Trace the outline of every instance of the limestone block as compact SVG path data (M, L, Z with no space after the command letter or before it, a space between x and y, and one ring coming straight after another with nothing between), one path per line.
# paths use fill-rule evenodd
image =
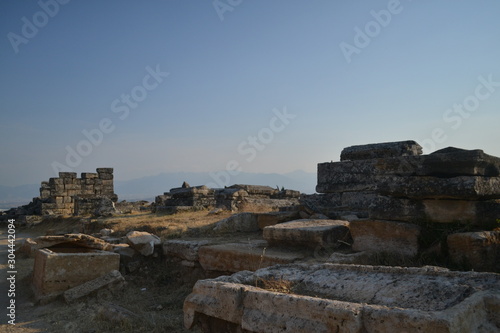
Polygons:
M457 234L448 235L447 242L449 254L453 262L460 265L464 265L477 271L490 271L500 273L500 231L484 231L480 232L455 233Z
M407 256L415 256L419 250L419 245L418 240L421 230L419 226L407 223L403 223L390 221L372 220L356 220L350 222L350 229L353 240L352 250L357 251L361 251L384 252Z
M96 173L87 173L83 172L82 174L81 172L81 178L84 179L88 180L93 179L98 177L98 174Z
M84 179L85 185L92 186L94 186L96 182L99 179L93 178L89 178L91 179Z
M168 240L163 243L163 254L166 256L172 256L180 258L185 260L192 261L198 261L199 257L198 252L201 246L205 246L211 243L207 240L198 240L194 241L180 240Z
M395 220L409 222L419 222L423 221L441 223L450 223L455 222L474 225L486 229L494 227L500 211L500 200L469 201L463 200L420 200L402 199L385 196L378 196L370 208L369 216L371 219L384 220Z
M489 177L463 176L448 178L431 177L427 176L419 177L406 177L389 176L379 178L377 186L378 192L385 195L415 199L453 199L472 200L500 198L500 177Z
M98 174L105 174L103 173L113 174L113 168L97 168L96 170Z
M63 179L59 178L50 178L49 180L49 184L50 186L57 185L62 185L64 184Z
M55 199L55 203L58 205L62 205L64 202L64 197L60 196L56 196Z
M114 190L113 185L103 185L102 188L102 192L106 194L110 193L114 193Z
M285 250L281 250L270 248L266 248L265 244L255 243L233 243L229 244L211 245L200 247L198 252L199 256L199 261L204 270L210 271L229 272L237 272L245 270L253 271L261 268L279 264L291 263L304 258L304 254L290 249Z
M102 185L104 186L113 187L113 179L105 180L107 179L102 179Z
M64 188L66 191L73 190L78 190L82 188L78 185L73 183L70 184L66 184L65 183Z
M343 149L341 153L341 161L348 160L361 160L377 158L381 158L405 156L413 156L422 154L422 147L414 141L391 142L352 146Z
M113 180L113 174L111 173L99 173L99 178L103 180Z
M149 256L153 254L155 247L161 245L161 241L159 237L155 235L145 232L136 231L132 231L126 234L127 242L129 245L140 253L145 256Z
M270 245L285 245L306 246L314 248L321 246L325 247L335 245L339 245L338 240L346 242L350 242L349 227L349 222L340 220L331 220L321 219L317 220L309 219L303 219L282 223L272 226L265 227L263 231L263 238L268 241Z
M115 286L119 285L123 286L125 281L124 277L121 274L118 270L114 270L110 272L94 279L86 282L80 285L67 290L64 293L64 298L67 303L71 303L75 301L96 291L105 287L112 288L118 288Z
M66 179L76 179L77 175L75 172L59 172L59 178Z

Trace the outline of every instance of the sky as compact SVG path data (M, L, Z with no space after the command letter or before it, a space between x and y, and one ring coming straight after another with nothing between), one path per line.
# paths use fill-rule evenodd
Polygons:
M449 146L481 150L500 157L500 19L500 2L494 0L472 1L394 1L219 0L215 1L48 0L32 1L5 0L0 3L0 185L12 186L37 183L57 175L58 171L92 172L99 167L114 167L116 180L126 180L168 172L284 173L300 170L314 173L319 162L339 160L341 150L347 146L390 141L415 140L423 146L425 154Z

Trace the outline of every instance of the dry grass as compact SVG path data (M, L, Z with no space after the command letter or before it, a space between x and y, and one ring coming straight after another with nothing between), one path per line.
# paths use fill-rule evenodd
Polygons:
M283 280L282 278L277 279L275 278L272 278L268 279L257 279L256 282L256 287L258 287L269 291L282 293L289 294L293 294L295 285L293 282L287 280Z
M100 226L113 229L117 235L123 235L132 230L145 231L153 233L163 239L177 238L182 236L187 233L196 233L196 230L203 229L212 225L224 218L231 216L231 212L224 212L217 214L210 214L206 211L186 212L181 212L173 215L149 213L141 214L133 214L124 216L120 216L104 219L100 219L94 222Z

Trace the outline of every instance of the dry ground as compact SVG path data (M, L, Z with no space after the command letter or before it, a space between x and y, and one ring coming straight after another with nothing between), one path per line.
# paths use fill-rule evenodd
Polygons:
M17 325L0 325L0 332L80 332L84 333L101 332L189 332L183 328L182 304L185 298L191 291L195 279L186 279L179 267L171 264L168 268L162 255L145 259L137 271L125 275L127 284L124 290L113 294L107 290L90 296L75 304L68 305L60 299L48 304L35 304L30 286L34 259L18 254L16 264L18 272L16 301L17 307ZM17 237L34 237L47 234L60 234L84 231L91 234L105 227L114 229L117 236L121 236L132 230L141 230L154 233L163 239L187 237L215 237L211 230L214 223L231 215L228 211L217 215L211 215L206 211L180 213L173 215L162 215L147 213L119 216L103 219L85 220L74 218L49 220L30 228L18 228ZM129 314L123 316L109 312L117 308ZM2 265L0 269L6 271L6 265ZM2 290L2 297L7 294ZM1 324L6 321L2 317Z

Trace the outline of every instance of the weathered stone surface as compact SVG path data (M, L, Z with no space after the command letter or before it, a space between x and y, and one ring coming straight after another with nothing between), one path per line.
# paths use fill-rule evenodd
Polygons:
M294 211L290 212L277 212L263 213L259 213L257 216L257 221L259 229L263 229L267 226L270 226L289 221L294 220L299 218L298 213Z
M349 230L349 222L338 220L329 220L321 219L317 220L308 219L304 220L297 220L283 223L272 226L264 227L263 234L264 239L268 241L270 245L291 245L306 246L314 248L321 246L329 246L337 244L339 240L346 242L351 240Z
M34 239L28 238L23 242L20 251L33 257L37 249L55 247L53 246L62 247L72 247L79 248L77 247L108 251L112 251L114 246L98 238L84 234L67 234L65 235L41 236Z
M412 224L388 221L372 220L358 220L351 221L349 226L353 240L352 250L357 251L363 251L384 252L407 256L415 256L419 250L418 238L421 230L419 226Z
M490 271L500 273L500 231L483 231L481 232L476 232L458 233L450 235L447 238L448 251L451 259L457 264L471 268L477 271Z
M221 232L252 232L260 230L259 227L257 215L256 213L239 213L231 216L218 222L217 223L214 228L214 231Z
M33 274L33 288L35 293L35 297L40 300L54 297L61 294L65 291L101 276L113 270L118 270L120 257L118 254L110 252L91 249L77 248L53 248L51 249L41 249L36 252Z
M428 222L445 223L457 222L464 224L469 224L488 229L492 228L496 223L500 210L500 200L471 201L461 200L420 200L402 199L379 195L370 205L369 217L372 219L387 220L395 220L409 222L419 222L424 221Z
M388 177L379 178L377 186L378 192L384 195L414 199L451 199L472 200L498 198L500 197L500 177L489 177L463 176L448 178L428 177Z
M265 244L257 243L229 243L231 244L212 245L199 247L199 261L204 270L208 271L231 272L237 272L245 270L249 270L253 271L263 267L266 267L277 264L291 263L304 258L304 254L296 251L274 249L272 248L266 248Z
M240 332L244 330L251 332L348 332L495 332L500 325L497 311L500 304L500 275L470 272L453 272L432 268L406 268L371 266L337 265L326 264L320 265L293 264L275 266L259 270L254 273L244 272L211 280L199 280L193 289L193 293L186 298L184 305L184 321L186 328L192 328L198 321L207 322L207 317L234 324L228 332ZM291 285L292 294L267 290L256 287L272 280Z
M161 239L157 236L146 232L134 231L130 231L126 236L128 244L144 256L151 256L154 252L155 246L161 245Z
M500 158L488 155L481 150L453 150L452 152L436 153L430 155L377 158L366 160L357 160L341 162L318 163L318 183L316 189L318 193L327 193L357 191L374 191L378 189L378 183L384 181L384 176L398 176L402 177L413 176L422 176L446 178L465 176L498 177L500 173Z
M341 161L350 160L361 160L377 158L397 157L404 156L413 156L422 154L422 147L414 141L408 141L392 142L372 144L352 146L343 149L341 153Z
M180 258L185 260L192 261L198 261L199 257L198 252L201 246L210 244L210 241L206 240L168 240L163 242L163 254L166 256L172 256Z
M95 279L86 282L78 286L65 291L63 294L64 298L67 303L71 303L100 289L105 287L109 287L113 284L117 289L119 284L124 285L125 280L119 271L115 270L110 272Z

